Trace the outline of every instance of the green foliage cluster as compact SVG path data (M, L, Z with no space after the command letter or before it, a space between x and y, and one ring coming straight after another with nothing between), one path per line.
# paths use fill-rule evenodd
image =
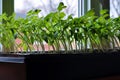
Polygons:
M100 12L100 16L95 16L95 14L94 10L92 10L88 11L85 15L82 16L77 18L73 18L72 15L68 15L66 19L66 15L63 11L64 7L65 8L67 7L61 2L58 7L56 12L52 12L45 16L39 17L38 15L41 10L30 10L25 18L15 18L15 14L11 15L13 16L8 16L5 14L0 15L0 43L5 46L6 49L11 48L11 45L14 45L14 49L17 51L18 48L21 47L23 48L23 51L30 51L35 50L33 46L32 45L36 44L37 50L37 51L41 51L39 49L40 46L43 52L45 49L44 42L45 42L50 46L51 46L53 51L58 51L63 50L67 51L72 50L80 50L81 52L85 52L92 51L96 49L99 51L105 51L109 49L120 49L120 17L116 18L108 18L107 10L101 10ZM15 42L16 38L18 38L22 41L21 44L17 45Z

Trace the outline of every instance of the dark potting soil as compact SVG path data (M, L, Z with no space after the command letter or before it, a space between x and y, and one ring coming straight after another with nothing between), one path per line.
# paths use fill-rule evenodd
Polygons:
M12 52L0 52L0 55L15 55L15 56L19 55L19 56L33 54L94 54L92 53L97 54L102 54L106 53L104 54L109 53L120 53L120 49L112 49L100 50L96 49L92 50L89 49L85 50L72 50L66 51L62 50L58 51L30 51L32 52L28 51L24 51Z

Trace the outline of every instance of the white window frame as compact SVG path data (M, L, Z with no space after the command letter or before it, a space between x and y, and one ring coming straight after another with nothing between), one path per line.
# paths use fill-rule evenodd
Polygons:
M91 9L91 0L78 0L78 17L82 16L83 15L89 10Z

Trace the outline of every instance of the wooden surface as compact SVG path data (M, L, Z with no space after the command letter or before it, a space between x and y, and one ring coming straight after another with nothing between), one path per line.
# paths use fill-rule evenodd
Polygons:
M0 80L26 80L26 73L25 68L25 64L11 63L0 63Z
M103 78L97 79L98 80L120 80L120 75L118 76L111 76Z

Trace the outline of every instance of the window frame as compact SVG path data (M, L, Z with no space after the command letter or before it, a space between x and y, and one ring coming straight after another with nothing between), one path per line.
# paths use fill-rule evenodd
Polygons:
M14 0L2 0L2 13L4 13L8 14L9 17L14 11ZM7 6L6 7L6 5L7 5Z
M103 6L103 9L107 8L110 9L106 6L108 5L105 5L105 3L109 3L108 6L110 5L109 1L111 0L100 0L102 1L96 0L78 0L78 17L82 16L83 15L89 10L93 8L95 9L96 15L99 15L99 12L102 8ZM14 0L0 0L0 3L3 5L0 5L0 9L1 7L0 11L2 8L2 11L0 13L4 13L5 12L9 15L11 15L14 11ZM102 2L104 3L99 3ZM100 5L101 4L103 5Z
M78 17L82 16L83 15L89 10L91 9L91 0L78 0Z

